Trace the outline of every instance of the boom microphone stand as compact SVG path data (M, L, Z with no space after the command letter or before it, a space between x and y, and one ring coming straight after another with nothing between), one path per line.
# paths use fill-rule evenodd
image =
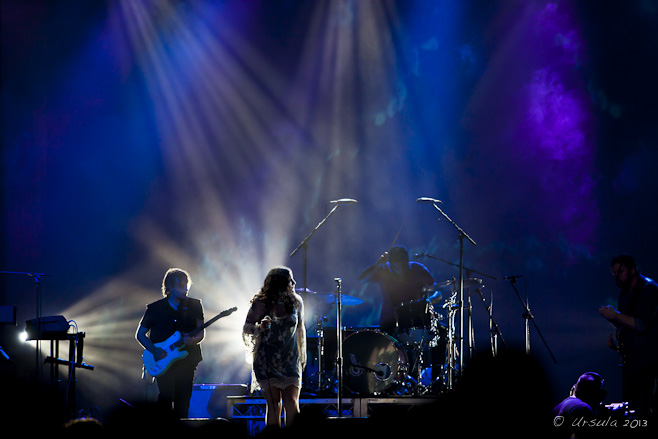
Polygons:
M308 253L308 244L313 235L321 228L328 219L341 205L356 204L357 200L345 198L333 200L328 203L335 205L329 212L316 226L306 238L291 252L290 257L292 257L301 249L303 249L302 270L302 286L303 288L302 295L304 303L306 303L308 288L307 281ZM321 363L318 367L322 367ZM340 307L339 309L339 316L340 314Z
M50 274L29 272L0 271L0 274L4 274L25 275L33 278L35 282L36 312L37 331L36 344L36 380L38 384L40 378L41 366L40 356L41 356L40 342L42 333L41 328L41 316L42 306L41 295L40 280L42 276L54 276Z
M487 311L489 316L491 340L490 340L492 352L493 357L497 356L498 350L498 339L500 339L504 347L506 347L506 344L503 338L502 333L494 319L493 314L493 292L491 295L490 304L487 303L482 293L481 288L477 288L474 293L477 293L480 297Z
M307 237L291 252L290 257L292 257L301 249L303 249L302 271L303 293L304 301L306 298L307 286L307 265L308 257L307 259L308 243L312 237L324 224L328 219L341 205L356 204L357 200L344 198L342 199L335 200L328 202L335 205L325 217L321 220Z
M460 314L459 331L458 335L459 341L459 375L463 370L463 364L464 358L463 354L464 340L463 334L464 326L464 266L463 262L464 244L464 239L466 239L474 245L477 245L473 239L446 214L443 211L438 205L441 201L440 200L423 197L416 200L418 202L430 202L433 206L458 232L458 237L460 245L459 262L459 294L458 309ZM454 383L454 373L455 361L452 346L450 350L449 361L450 373L448 387L452 389Z
M529 321L532 321L533 325L545 346L554 363L557 363L557 361L550 349L539 328L529 308L529 301L527 297L525 302L516 287L517 279L524 276L507 276L503 279L509 280L517 296L523 305L525 311L523 315L525 322L525 332L526 350L526 354L530 354L530 334Z

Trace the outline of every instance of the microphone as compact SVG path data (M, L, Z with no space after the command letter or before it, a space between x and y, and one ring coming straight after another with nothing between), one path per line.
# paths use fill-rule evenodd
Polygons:
M420 203L430 203L434 204L439 203L443 204L444 203L440 200L427 197L421 197L416 200L416 201Z
M351 375L356 376L360 374L356 371L360 370L372 373L377 376L379 377L383 377L385 376L385 372L386 371L373 369L371 368L356 364L354 364L350 366L351 370Z
M356 204L357 202L357 200L348 198L342 198L340 199L329 201L330 204Z
M522 277L526 277L523 275L514 275L510 276L506 276L502 279L507 280L514 280Z

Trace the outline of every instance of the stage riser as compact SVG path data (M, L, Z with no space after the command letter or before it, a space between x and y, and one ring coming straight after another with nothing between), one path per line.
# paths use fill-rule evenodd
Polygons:
M330 421L332 428L350 424L361 425L372 416L395 414L396 417L407 413L415 408L438 402L436 398L416 398L410 397L374 398L343 398L342 403L342 414L338 414L338 400L334 398L313 398L300 400L300 410L307 415L314 412L325 420ZM266 405L264 398L229 396L227 400L228 412L228 419L233 422L246 424L248 432L253 435L263 430L265 426L264 422Z
M195 419L203 419L226 418L229 416L227 402L227 396L245 396L248 391L247 385L233 384L194 384L188 417Z

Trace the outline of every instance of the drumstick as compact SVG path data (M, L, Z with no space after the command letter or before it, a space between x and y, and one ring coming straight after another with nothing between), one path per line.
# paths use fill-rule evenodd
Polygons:
M388 251L390 254L390 251L394 245L398 238L401 231L403 227L404 226L401 226L395 237L390 246Z

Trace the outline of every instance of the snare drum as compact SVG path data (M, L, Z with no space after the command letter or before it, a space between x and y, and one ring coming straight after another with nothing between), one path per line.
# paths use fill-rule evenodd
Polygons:
M380 331L372 330L364 330L349 335L343 343L344 377L346 387L350 390L361 395L375 395L380 394L400 382L406 377L407 361L406 355L394 338Z

